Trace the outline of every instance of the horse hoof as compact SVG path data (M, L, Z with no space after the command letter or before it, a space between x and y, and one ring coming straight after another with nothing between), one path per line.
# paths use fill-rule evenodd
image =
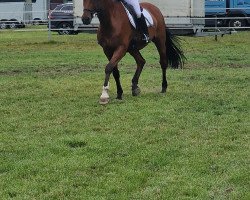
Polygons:
M100 98L99 103L101 105L105 105L109 103L109 98Z
M141 91L139 87L136 88L132 90L132 95L134 96L138 96L141 92Z
M118 95L116 99L119 100L123 100L122 97L118 97Z
M161 94L162 93L166 93L167 89L166 88L162 88Z

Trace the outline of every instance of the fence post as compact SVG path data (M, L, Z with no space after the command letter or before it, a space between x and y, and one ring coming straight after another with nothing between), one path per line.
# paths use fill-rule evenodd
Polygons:
M50 4L50 0L48 0L48 40L50 43L51 39L51 16L50 18L51 13Z

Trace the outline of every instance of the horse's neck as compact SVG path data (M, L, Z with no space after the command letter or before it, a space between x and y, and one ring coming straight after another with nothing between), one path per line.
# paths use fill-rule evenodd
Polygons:
M98 20L99 18L100 25L105 27L110 28L112 27L111 19L111 15L110 15L109 11L101 11L98 15Z
M113 0L106 0L105 3L106 4L102 6L102 8L98 14L99 21L101 26L105 27L107 29L111 29L113 28L112 19L113 16L112 15L113 13L115 8L115 4Z

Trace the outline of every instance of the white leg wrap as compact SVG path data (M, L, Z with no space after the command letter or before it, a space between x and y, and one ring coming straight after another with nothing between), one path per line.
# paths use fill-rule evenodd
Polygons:
M109 93L108 95L109 88L109 84L108 82L108 86L104 87L106 86L103 86L102 94L100 98L103 99L109 99Z

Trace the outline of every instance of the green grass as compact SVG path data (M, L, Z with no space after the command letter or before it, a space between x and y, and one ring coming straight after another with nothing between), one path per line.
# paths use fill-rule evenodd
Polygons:
M183 70L168 70L169 89L167 95L160 94L161 74L156 49L151 45L142 52L147 61L139 83L143 93L138 97L131 97L131 81L135 68L133 59L127 55L120 64L121 79L124 90L124 101L115 100L116 92L115 81L111 78L111 104L102 107L98 103L104 76L104 67L107 61L97 43L95 34L80 34L76 36L62 36L52 35L53 42L49 42L45 32L9 32L0 32L0 184L0 199L150 199L250 199L249 121L250 32L243 32L222 38L217 43L212 37L200 38L182 37L182 44L188 60Z

